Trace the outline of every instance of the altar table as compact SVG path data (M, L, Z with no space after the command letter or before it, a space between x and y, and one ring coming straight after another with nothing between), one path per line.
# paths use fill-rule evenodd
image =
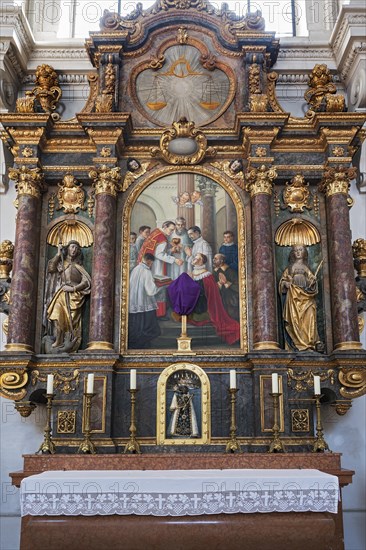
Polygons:
M208 470L197 470L142 471L136 470L80 471L49 471L23 479L21 486L22 530L21 550L35 550L41 547L49 549L88 550L109 548L113 546L127 550L149 549L200 550L204 547L214 549L299 550L331 550L342 547L335 542L336 521L339 497L338 477L312 469L303 470L299 469L242 469Z
M316 470L307 470L231 469L227 470L113 471L51 471L25 478L21 484L21 507L22 515L72 515L131 515L178 516L227 513L318 512L326 512L337 513L339 494L338 477Z

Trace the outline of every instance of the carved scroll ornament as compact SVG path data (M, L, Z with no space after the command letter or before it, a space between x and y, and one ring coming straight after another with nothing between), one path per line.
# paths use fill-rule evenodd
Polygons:
M359 397L366 394L366 370L364 369L352 368L348 369L346 368L342 368L339 373L339 380L342 385L340 391L341 395L346 398L354 398Z
M160 147L153 147L150 150L152 156L161 156L170 164L180 165L197 164L206 156L215 156L216 150L212 147L207 147L207 140L203 132L195 128L195 123L183 117L179 121L173 122L172 127L165 130L162 135L160 141Z

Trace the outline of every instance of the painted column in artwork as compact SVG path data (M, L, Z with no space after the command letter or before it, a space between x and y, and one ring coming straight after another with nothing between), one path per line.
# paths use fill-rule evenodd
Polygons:
M213 250L217 250L216 227L216 205L215 196L217 192L218 184L209 179L204 176L200 176L198 186L201 193L202 203L203 201L202 211L201 230L203 238L208 242Z
M178 173L178 197L180 197L182 193L189 193L190 197L194 189L194 177L195 177L193 173ZM185 218L186 222L186 229L196 224L195 219L195 207L191 208L186 207L178 204L177 213L177 217L181 217Z
M356 175L356 168L329 167L319 188L325 193L328 225L328 235L330 266L330 278L334 350L362 349L362 345L359 340L359 335L356 290L351 240L348 197L350 182Z
M252 239L253 261L253 349L260 350L280 349L277 340L276 301L276 284L274 272L274 261L271 216L271 201L273 186L273 182L277 175L275 169L264 165L249 171L247 175L247 190L249 191L252 203Z

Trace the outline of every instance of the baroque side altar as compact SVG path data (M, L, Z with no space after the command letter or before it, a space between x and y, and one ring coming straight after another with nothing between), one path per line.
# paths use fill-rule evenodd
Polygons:
M177 2L160 0L146 12L139 6L127 18L105 11L99 31L91 33L85 44L95 71L89 75L90 93L83 110L67 121L59 115L62 93L57 74L48 64L37 67L35 87L17 101L17 112L0 115L6 143L15 158L9 174L17 189L15 243L1 242L0 268L1 310L8 313L6 350L0 354L0 391L24 417L47 401L49 414L41 451L72 462L69 455L92 454L88 461L109 454L173 455L179 463L178 455L240 454L289 453L292 458L329 450L322 431L321 403L330 403L339 415L347 414L353 400L366 392L366 353L359 342L366 297L366 243L362 238L351 241L349 185L357 173L353 162L364 138L365 114L348 111L326 65L317 65L309 73L309 87L304 97L309 107L303 118L292 117L277 101L275 64L280 44L272 32L266 32L260 12L242 17L199 1Z

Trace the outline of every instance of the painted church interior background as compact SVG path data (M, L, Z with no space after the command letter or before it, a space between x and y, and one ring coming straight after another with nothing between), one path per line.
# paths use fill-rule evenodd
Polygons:
M90 94L83 111L64 121L58 113L62 92L56 72L48 64L37 67L35 87L18 99L15 113L1 114L5 140L15 159L9 175L17 187L16 243L2 243L1 309L9 313L6 350L0 357L2 395L14 400L17 410L26 417L43 398L48 375L55 381L51 402L53 419L52 446L47 432L43 452L152 451L174 444L174 452L182 452L191 444L225 451L230 430L229 372L236 370L231 386L238 391L236 406L238 440L243 450L265 451L281 433L291 451L326 450L322 434L313 430L313 375L321 378L323 400L331 402L339 414L346 414L353 398L365 394L366 355L359 342L359 315L365 308L366 241L358 238L352 246L349 224L349 186L356 173L353 160L363 138L364 114L348 112L326 65L317 65L309 74L306 117L296 118L285 112L276 100L276 73L272 71L280 45L272 32L266 32L260 12L240 17L197 0L183 3L161 0L145 12L139 7L126 18L105 11L99 32L93 32L85 43L95 71L89 75ZM137 371L136 430L130 433L129 370ZM87 375L95 374L92 391L87 392ZM272 373L279 375L278 391L272 390ZM274 430L274 410L279 412L278 427Z

